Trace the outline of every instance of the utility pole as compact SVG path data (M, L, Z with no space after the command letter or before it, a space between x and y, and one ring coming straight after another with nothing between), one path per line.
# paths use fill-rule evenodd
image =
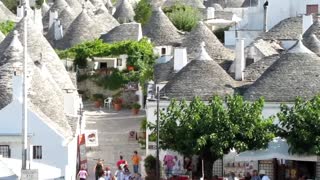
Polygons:
M27 1L29 0L24 0L24 24L23 29L24 33L23 38L24 36L23 60L23 93L22 112L22 170L25 170L27 166L27 147L28 149L27 135L28 131L27 130L28 123L27 104L27 71L27 25L28 21L27 14Z
M160 99L160 95L159 88L158 86L156 90L157 96L157 116L156 127L157 125L156 132L157 136L156 143L156 174L157 180L160 180L160 172L159 155L159 117L160 111L159 113L160 109L159 107Z

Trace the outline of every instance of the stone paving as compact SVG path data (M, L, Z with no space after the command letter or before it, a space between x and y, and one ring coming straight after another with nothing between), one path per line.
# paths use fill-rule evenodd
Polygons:
M84 106L84 114L86 121L86 129L98 129L98 135L99 147L87 147L88 168L89 174L89 180L94 180L94 174L93 169L97 159L99 158L104 159L104 165L109 166L114 174L116 167L116 163L118 160L120 155L123 155L124 159L128 162L130 171L132 171L131 155L132 155L134 150L137 150L139 154L143 156L145 154L145 150L142 150L139 146L138 141L129 139L129 132L134 130L135 131L140 131L140 122L145 116L145 111L141 110L139 115L132 115L130 110L125 110L117 111L105 109L103 108L99 109L94 107L93 104L85 103Z

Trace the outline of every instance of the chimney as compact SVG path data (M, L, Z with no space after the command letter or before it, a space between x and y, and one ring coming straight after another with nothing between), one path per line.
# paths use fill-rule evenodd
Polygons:
M267 32L268 28L267 30L267 19L268 21L267 17L268 3L269 5L268 0L266 0L266 1L263 6L264 8L264 21L263 28L263 32Z
M138 23L139 28L138 29L138 41L142 39L143 37L142 30L141 23Z
M63 29L59 19L56 19L54 22L54 38L55 40L59 40L63 38Z
M243 79L243 71L245 67L244 49L244 39L238 38L236 44L236 51L235 68L235 79L239 81L242 81Z
M215 9L212 7L208 7L207 10L207 19L214 19L215 15Z
M50 9L49 14L49 30L53 24L58 17L58 12L54 10L52 12Z
M187 51L185 47L176 47L174 50L174 71L177 72L182 69L185 65L187 65L188 62L187 57Z
M308 29L313 23L313 16L311 15L303 15L303 22L302 20L303 24L303 30L302 34L304 34L307 29L308 31Z

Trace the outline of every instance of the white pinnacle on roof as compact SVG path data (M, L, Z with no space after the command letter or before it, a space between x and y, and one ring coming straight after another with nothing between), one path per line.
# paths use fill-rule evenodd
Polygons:
M206 50L205 47L205 42L201 42L200 47L201 47L200 52L198 56L195 60L202 60L204 61L209 60L213 60L209 55Z
M304 46L302 42L302 35L300 35L300 37L297 43L290 49L289 49L288 53L304 53L313 54L313 52Z

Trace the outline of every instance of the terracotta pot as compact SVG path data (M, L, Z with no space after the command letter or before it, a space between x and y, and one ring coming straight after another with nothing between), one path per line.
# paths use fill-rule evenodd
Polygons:
M133 71L134 69L134 67L132 66L127 66L127 68L129 71Z
M121 109L121 104L114 104L114 108L116 111L120 111Z
M102 102L100 101L95 101L95 106L96 108L100 108L102 106Z
M133 115L137 115L139 113L139 109L137 109L133 108L132 111L132 112Z

